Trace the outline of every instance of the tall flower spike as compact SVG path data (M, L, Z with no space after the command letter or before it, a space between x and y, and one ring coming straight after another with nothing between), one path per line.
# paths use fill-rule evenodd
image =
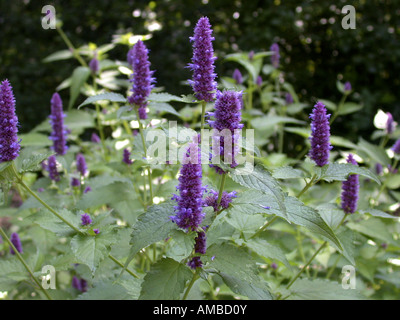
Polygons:
M395 143L392 148L391 148L394 153L396 154L400 154L400 137Z
M67 135L67 131L64 125L64 119L65 115L63 112L62 100L58 93L54 93L51 100L51 108L50 123L52 127L52 132L49 138L53 143L52 149L59 155L65 155L67 151L68 147L66 145Z
M83 154L79 153L78 153L76 157L76 162L77 170L80 172L81 176L85 176L87 172L87 166L85 158Z
M17 135L18 129L18 119L15 113L15 100L10 82L8 80L4 80L0 86L0 162L11 161L15 159L19 156L20 146Z
M10 239L11 242L19 253L23 253L22 246L19 236L17 233L12 233ZM10 249L10 253L13 255L15 255L15 251L11 248Z
M389 112L387 112L386 130L387 134L391 134L393 133L395 129L397 124L394 120L392 114Z
M235 80L236 84L242 84L243 80L242 74L241 73L239 69L235 69L233 73L232 78Z
M131 152L127 149L125 148L123 151L123 162L129 165L133 163L131 159L130 160Z
M188 66L193 71L192 80L189 80L189 83L192 87L197 100L202 101L210 102L214 100L217 87L216 78L214 62L216 59L213 48L212 43L215 39L212 35L212 30L208 17L201 17L198 21L194 29L194 36L189 38L193 43L193 53L192 62Z
M271 63L275 69L279 67L280 60L279 45L277 43L273 43L270 48L270 52L271 50L273 53L273 55L271 55Z
M214 154L215 157L221 155L221 160L228 164L233 168L237 166L237 163L235 157L238 151L238 130L243 129L243 124L241 124L242 92L226 91L223 92L217 91L217 97L215 105L215 111L208 114L209 116L213 116L215 120L208 120L209 125L218 132L218 135L213 136L214 142L218 144L219 140L219 147L218 154ZM230 139L232 144L230 150L225 150L225 141L226 138ZM210 167L215 167L216 171L221 174L225 172L216 165L210 164ZM223 133L227 133L230 132L230 137L228 137ZM224 157L228 155L228 159Z
M195 245L194 247L195 253L205 254L206 252L206 235L204 231L196 233L199 235L195 238ZM195 269L199 267L202 267L203 264L200 257L199 256L195 256L188 262L188 266L193 269Z
M342 183L341 206L346 214L353 213L356 211L357 207L358 196L359 190L359 176L355 174L348 176L347 180ZM352 154L348 154L347 163L352 163L350 164L358 165Z
M59 174L57 170L57 164L56 157L53 155L48 158L47 170L48 169L50 179L57 182L58 180L59 182L60 178Z
M179 184L176 188L179 190L179 195L174 195L172 199L177 201L177 206L175 206L175 215L170 218L182 229L194 231L199 227L205 215L202 208L203 200L202 198L204 189L202 185L202 176L201 153L198 144L190 142L188 150L180 171Z
M313 111L310 115L311 123L311 146L310 155L311 159L315 161L317 165L321 167L329 163L329 159L330 151L333 148L330 144L330 127L329 122L330 114L327 114L326 106L319 101L314 107Z
M153 87L152 83L156 80L152 76L155 71L150 71L150 63L148 59L148 50L143 42L140 39L129 52L128 55L128 62L132 65L133 71L133 76L131 80L129 80L133 83L132 88L133 95L129 96L128 99L129 103L137 107L139 111L139 115L140 119L147 119L146 107L148 103L147 99Z

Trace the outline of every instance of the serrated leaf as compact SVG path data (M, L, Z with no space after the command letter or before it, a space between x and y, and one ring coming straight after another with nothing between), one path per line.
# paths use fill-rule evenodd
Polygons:
M272 175L275 179L292 179L305 178L305 174L302 170L293 168L294 167L286 166L284 167L280 167L273 170Z
M353 230L363 234L373 239L378 239L383 241L394 245L398 247L400 246L399 242L393 239L393 234L389 233L385 224L378 218L373 217L366 220L358 221L357 223L353 222L348 222L347 227Z
M75 256L79 262L87 265L94 274L101 261L105 259L108 255L110 250L110 246L116 241L116 238L113 231L109 231L101 230L100 233L94 236L91 236L79 234L75 235L71 240L71 248Z
M144 300L175 300L179 299L185 287L186 282L191 279L193 274L187 266L169 258L164 258L152 266L150 270L144 278L141 293L139 299Z
M325 280L318 279L314 280L302 279L298 279L293 285L290 289L291 295L289 298L291 300L353 300L360 300L367 298L363 296L355 289L349 289L345 290L339 283Z
M80 66L73 71L73 73L71 79L70 94L70 98L68 108L68 110L70 110L75 102L80 93L80 91L86 81L90 75L91 73L90 69L88 67Z
M316 170L319 179L324 180L328 182L337 181L345 181L349 175L353 174L357 174L368 178L373 180L379 184L381 184L379 177L368 169L355 165L348 163L331 163L321 168L317 166Z
M395 219L399 219L399 217L397 216L391 215L383 211L376 209L369 208L365 210L359 210L358 212L361 214L370 214L371 216L383 218Z
M185 102L183 98L167 93L151 93L148 98L148 101L153 102L164 103L172 101Z
M236 182L248 188L261 191L265 193L273 194L278 204L281 211L281 215L286 218L287 215L286 210L284 203L284 195L278 182L272 177L270 173L261 166L257 164L252 171L248 171L242 168L231 171L230 174L231 178Z
M370 158L375 161L375 162L380 163L384 166L390 165L391 161L386 152L382 147L372 144L368 142L362 138L360 138L360 140L357 146L358 146L358 154L362 157L364 153L365 154Z
M107 101L125 103L127 102L126 97L120 94L111 92L106 92L108 93L104 93L89 97L82 103L78 106L78 110L79 109L84 106L89 104L93 104L100 101Z
M36 154L32 154L27 158L23 158L22 156L19 160L18 158L17 166L17 170L21 173L31 171L35 171L39 169L41 163L54 153L55 152L48 151L50 152Z
M265 221L264 217L258 214L246 215L232 209L227 216L226 221L241 233L245 238L252 234L262 226Z
M180 230L174 230L171 233L171 239L168 244L165 255L168 257L173 259L179 262L186 258L190 255L193 250L195 241L195 237L197 236L197 233L192 233L188 234Z
M149 108L154 111L156 112L165 113L169 113L177 116L180 117L180 115L170 104L162 102L158 103L154 102L152 102L149 104Z
M124 281L120 280L116 283L113 281L107 281L102 283L98 283L95 287L91 288L86 292L78 296L75 300L136 300L138 297L138 293L140 290L140 286L142 281L138 279L129 279Z
M323 204L319 206L316 208L321 216L333 231L334 230L338 227L344 216L344 211L335 204L331 203L326 203L328 204Z

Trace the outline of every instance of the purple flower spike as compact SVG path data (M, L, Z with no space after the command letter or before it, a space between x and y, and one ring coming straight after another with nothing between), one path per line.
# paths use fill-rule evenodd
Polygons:
M93 229L93 231L95 234L99 234L100 233L99 229Z
M123 162L129 165L133 163L133 162L130 158L131 154L129 150L128 149L124 149L123 152Z
M87 186L84 190L84 194L85 194L91 191L93 189L89 186Z
M80 185L81 183L79 178L77 178L73 177L71 180L71 186L74 187L80 187Z
M96 75L99 71L99 62L97 58L97 55L95 55L95 56L89 63L89 67L93 75Z
M261 76L258 76L256 80L256 85L259 87L261 87L263 82L263 80Z
M383 168L381 163L376 163L375 167L375 171L377 175L381 175L383 172Z
M219 141L220 145L219 154L214 154L214 156L221 156L221 160L229 164L233 168L238 165L235 159L235 156L238 152L238 148L237 144L238 138L238 132L244 127L241 123L242 94L241 92L227 91L223 92L217 91L217 97L215 105L215 112L209 114L215 117L215 121L208 120L209 125L214 129L218 130L219 135L213 137L214 141ZM228 150L225 150L225 139L230 139L232 147ZM210 164L210 167L214 167L218 173L222 174L224 171L216 165ZM230 133L229 137L225 133ZM229 156L226 159L225 156Z
M293 104L294 102L292 95L288 92L287 92L285 96L285 101L287 106L288 105Z
M193 43L193 53L192 62L188 66L193 71L192 80L189 80L189 83L192 87L197 100L202 101L210 102L214 100L217 87L216 78L214 62L216 59L213 48L212 43L215 39L212 35L212 30L208 17L201 17L198 21L194 29L194 36L189 38Z
M82 287L81 289L81 283L78 277L74 276L72 280L72 287L80 291L81 291Z
M195 270L196 268L200 268L204 265L203 264L200 257L198 256L196 256L192 258L187 264L191 269Z
M211 195L206 197L204 201L205 206L211 206L213 207L215 212L218 211L218 206L217 204L219 192L212 190L208 191ZM224 209L228 208L233 199L237 197L237 192L235 191L229 193L225 191L222 194L220 202L220 206Z
M64 125L64 119L65 115L63 112L62 100L58 93L54 93L51 100L51 115L49 116L52 127L52 132L49 138L53 141L52 149L59 155L65 155L67 151L66 140L67 131Z
M128 99L129 103L136 106L139 110L140 119L146 119L147 117L146 111L145 109L148 103L147 99L153 87L152 83L156 80L152 76L154 72L150 70L150 63L148 60L148 50L143 42L139 40L130 51L131 52L128 56L128 61L132 64L133 72L133 76L131 80L129 80L133 83L132 88L133 95L129 96Z
M242 74L241 73L239 69L235 69L233 73L233 76L232 76L236 83L237 84L242 84L243 80Z
M81 214L81 224L84 226L90 225L92 222L92 220L89 214L85 213L83 214Z
M273 55L271 55L271 64L272 64L274 68L278 68L279 66L280 61L279 46L277 43L273 43L270 48L270 52L271 50L273 53Z
M0 86L0 162L11 161L15 159L19 156L20 146L17 135L18 129L18 119L15 113L15 100L10 82L8 80L4 80Z
M392 151L396 154L400 154L400 139L398 139L395 143L391 149L392 149Z
M347 180L342 183L341 206L346 214L353 213L356 211L357 207L358 196L359 190L359 176L355 174L348 176ZM347 163L352 163L350 164L358 165L352 154L348 154Z
M352 87L350 82L348 80L344 85L344 89L345 93L350 93L348 92L352 91Z
M18 234L16 233L12 233L10 239L11 242L19 253L23 253L22 247L22 243L21 242ZM10 247L10 253L13 255L15 255L15 251Z
M48 158L48 163L47 167L49 174L50 179L57 182L58 181L61 179L57 170L57 164L56 157L53 155Z
M393 133L396 127L396 123L393 118L392 114L389 112L385 113L387 114L386 131L388 135L389 134Z
M315 161L317 165L321 167L329 163L329 159L330 151L333 148L330 144L330 129L329 120L330 116L327 112L325 105L320 102L318 102L314 107L313 111L310 115L311 123L311 146L310 155L311 159Z
M199 227L205 215L202 209L203 200L202 198L204 189L202 185L202 176L201 153L197 143L191 143L187 153L180 171L179 182L179 186L176 187L180 194L178 195L174 195L172 199L177 200L177 205L175 208L176 215L170 218L182 229L194 231Z
M91 142L96 143L100 143L101 141L100 137L95 133L92 133L91 140Z
M84 176L85 176L87 172L87 166L85 158L83 154L79 153L78 153L76 157L76 163L77 169L83 177Z

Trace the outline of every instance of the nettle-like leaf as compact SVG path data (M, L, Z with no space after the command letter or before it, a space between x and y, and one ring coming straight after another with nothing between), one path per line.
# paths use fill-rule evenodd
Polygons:
M71 78L70 95L70 101L69 99L68 109L71 109L72 107L79 95L82 87L89 77L91 73L90 69L88 67L80 66L74 70Z
M185 287L186 282L190 280L193 274L191 270L184 264L178 262L170 258L164 258L153 265L150 270L145 276L142 284L142 288L139 299L144 300L175 300L180 299Z
M80 234L75 235L71 240L71 248L73 253L80 263L85 264L90 268L93 275L101 262L108 256L110 250L111 245L115 243L116 239L116 230L112 229L103 228L98 235L92 236Z
M171 239L168 244L165 255L168 257L180 262L191 254L193 250L195 241L195 238L198 234L194 232L190 233L186 233L180 230L173 230L171 233Z
M108 93L103 93L92 96L88 98L78 106L78 110L79 109L84 106L90 104L92 104L103 101L117 102L121 103L125 103L127 102L126 97L120 94L111 92L106 92Z
M169 201L157 205L151 206L146 212L139 216L138 220L133 227L131 242L132 246L130 251L130 255L125 264L125 268L126 268L137 252L151 244L160 241L167 239L173 231L177 229L176 224L172 222L170 216L174 215L174 210L175 202Z
M315 172L319 180L323 180L328 182L337 181L345 181L349 175L353 174L357 174L368 178L375 181L379 184L381 183L378 176L377 176L368 169L351 164L347 163L333 163L320 167L315 167Z
M54 154L54 152L48 151L41 153L36 153L32 154L31 152L22 152L20 156L16 161L17 171L20 173L39 170L40 166L40 164L50 156Z
M260 165L256 165L251 171L246 168L241 168L230 171L230 177L236 182L246 187L251 189L258 190L267 194L273 194L279 206L281 214L284 218L287 218L286 208L284 203L285 199L285 196L279 184L271 175L267 170Z
M275 179L294 179L305 178L306 176L305 172L299 169L296 169L292 167L288 166L283 166L285 167L281 167L274 169L272 174Z

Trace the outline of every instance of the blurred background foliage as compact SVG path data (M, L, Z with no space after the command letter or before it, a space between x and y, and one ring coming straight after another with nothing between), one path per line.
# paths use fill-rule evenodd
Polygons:
M8 78L13 85L17 101L17 110L23 132L28 131L48 116L51 96L58 85L72 73L79 62L72 60L43 63L44 57L67 48L56 30L45 30L41 27L42 7L49 4L56 7L56 18L63 20L63 29L76 48L92 42L99 46L112 42L116 37L130 32L134 34L151 34L151 39L145 43L151 51L150 57L158 86L173 94L188 94L192 89L184 82L192 75L186 67L190 61L192 53L190 39L197 19L205 15L210 18L216 39L214 46L217 55L216 70L219 77L230 76L237 64L224 61L224 56L233 52L268 51L272 42L277 42L281 49L281 62L285 80L292 83L302 102L313 103L318 97L338 102L342 94L335 88L337 80L351 82L354 92L351 99L364 104L363 111L338 119L334 129L351 137L369 135L373 127L372 119L378 109L392 112L395 119L400 119L399 102L400 40L400 9L398 0L321 1L265 0L207 0L113 1L109 0L79 1L0 0L0 79ZM348 4L353 5L357 13L356 30L344 30L340 24L344 16L341 12L342 7ZM110 59L125 61L128 48L123 45L117 45L108 54ZM60 95L68 102L68 90L63 90Z

